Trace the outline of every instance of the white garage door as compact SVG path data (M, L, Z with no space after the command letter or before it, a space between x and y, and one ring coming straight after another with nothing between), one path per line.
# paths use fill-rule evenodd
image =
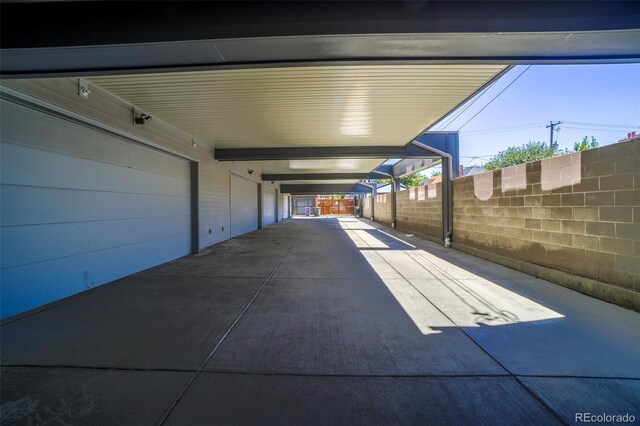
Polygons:
M1 280L2 316L6 317L79 292L173 259L189 254L191 245L190 164L186 161L66 120L2 100L1 187Z
M276 219L276 207L275 209L276 196L275 189L267 186L263 186L263 225L266 226L275 223Z
M231 237L234 237L258 229L258 193L257 184L252 181L231 173L230 177L231 215Z

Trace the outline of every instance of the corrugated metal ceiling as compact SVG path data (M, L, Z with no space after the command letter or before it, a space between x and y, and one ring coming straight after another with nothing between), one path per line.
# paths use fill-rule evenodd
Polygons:
M281 160L263 161L259 163L263 173L272 174L284 174L307 173L317 174L320 173L334 173L338 172L345 173L368 173L386 160L382 158L380 159L324 159L302 160Z
M404 145L503 70L505 65L342 65L338 66L319 66L241 69L99 77L90 78L93 82L193 136L218 148L285 147L298 146L343 146Z

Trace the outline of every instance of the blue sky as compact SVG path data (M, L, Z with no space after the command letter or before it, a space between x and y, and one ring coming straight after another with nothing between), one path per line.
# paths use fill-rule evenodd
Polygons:
M453 121L446 119L432 130L460 130L461 164L481 164L493 154L508 147L538 140L548 142L550 130L544 127L552 120L563 121L556 138L561 148L571 148L574 142L579 141L585 136L595 136L601 146L616 142L630 131L640 132L640 64L609 64L605 65L536 65L529 67L522 65L516 66L479 97L475 103ZM473 118L493 98L516 78L518 79L481 112Z

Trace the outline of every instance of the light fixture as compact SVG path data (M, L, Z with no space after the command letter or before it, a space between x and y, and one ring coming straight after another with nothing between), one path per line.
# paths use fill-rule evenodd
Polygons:
M79 95L85 99L88 99L91 92L89 88L89 84L87 80L83 78L79 78L78 81L78 95Z
M152 117L144 113L139 114L141 115L136 116L134 120L137 125L141 126L145 124L148 121L152 120Z
M248 174L252 174L254 173L254 169L247 169Z
M197 142L195 138L193 138L192 141L192 145L193 147L197 147Z

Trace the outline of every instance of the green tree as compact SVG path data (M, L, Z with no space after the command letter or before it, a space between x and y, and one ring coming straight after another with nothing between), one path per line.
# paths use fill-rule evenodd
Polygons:
M575 152L579 152L584 151L590 149L597 148L599 145L595 137L591 136L591 140L589 141L587 136L584 136L584 137L581 142L575 142L573 148Z
M401 184L408 188L420 186L425 179L426 178L417 172L412 174L411 174L404 177L400 178ZM375 182L385 184L390 182L390 179L379 179Z
M408 188L420 186L421 184L425 179L425 177L417 173L412 174L404 177L400 179L402 184L406 187Z
M484 166L486 170L493 170L524 163L539 160L557 155L557 152L551 147L544 142L537 141L537 142L530 141L529 143L518 147L510 147L503 151L501 151L490 159Z

